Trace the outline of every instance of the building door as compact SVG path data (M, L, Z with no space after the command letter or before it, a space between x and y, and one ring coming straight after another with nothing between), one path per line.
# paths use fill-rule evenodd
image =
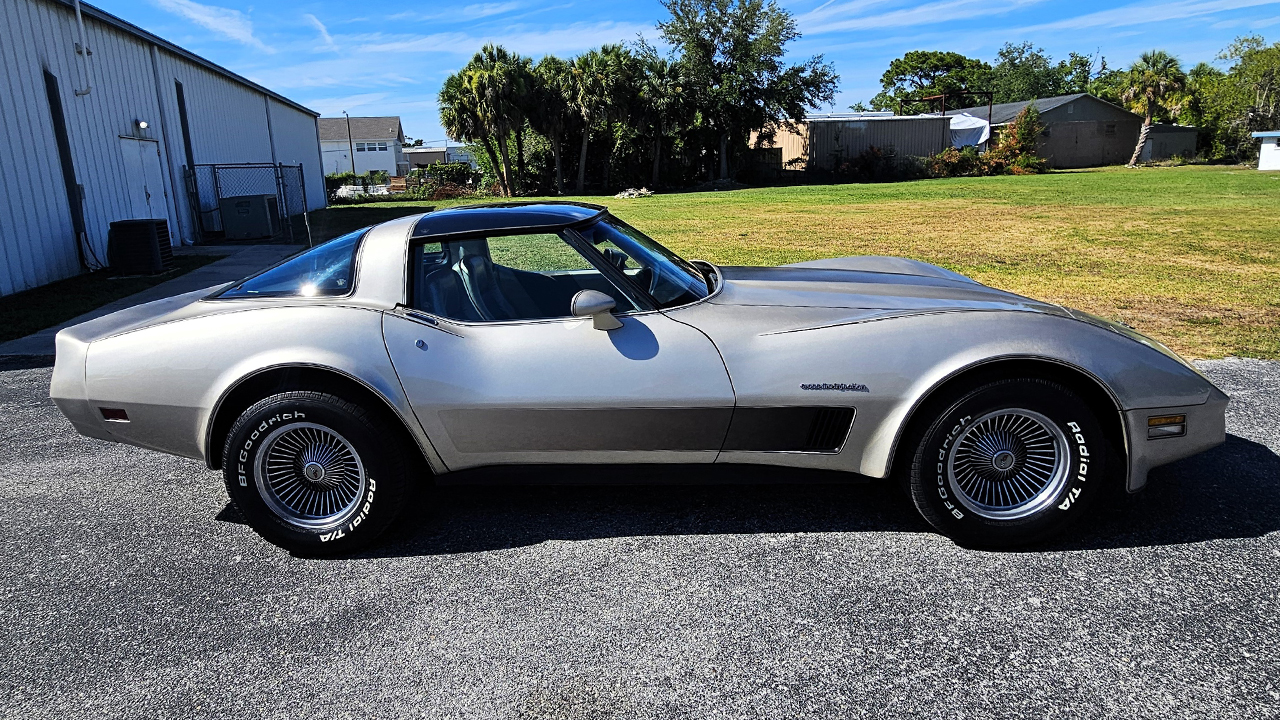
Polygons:
M132 138L120 137L120 145L125 167L124 185L129 198L131 219L167 219L167 200L158 142L153 140L143 140Z

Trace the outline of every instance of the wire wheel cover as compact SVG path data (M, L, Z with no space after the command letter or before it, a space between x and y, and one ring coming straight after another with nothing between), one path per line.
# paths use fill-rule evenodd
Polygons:
M260 495L277 515L289 523L310 529L320 529L338 525L357 509L366 487L365 471L357 453L347 440L331 429L311 423L294 423L278 428L266 437L259 453L256 480Z
M947 479L953 493L962 504L977 515L994 519L1015 519L1035 513L1053 501L1066 482L1069 468L1068 445L1065 435L1054 422L1040 413L1023 409L1005 409L989 413L978 418L957 438L947 457Z

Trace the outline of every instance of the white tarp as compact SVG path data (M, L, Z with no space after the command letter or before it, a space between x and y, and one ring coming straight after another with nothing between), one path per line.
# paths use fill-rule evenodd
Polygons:
M957 148L961 147L979 145L986 142L990 136L990 126L987 120L964 113L950 116L950 135L952 145Z

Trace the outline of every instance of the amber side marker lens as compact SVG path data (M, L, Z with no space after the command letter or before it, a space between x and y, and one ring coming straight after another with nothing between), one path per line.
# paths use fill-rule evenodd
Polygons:
M116 422L129 422L129 419L125 410L121 409L105 408L100 408L101 414L105 421Z
M1148 439L1154 439L1185 436L1186 432L1186 415L1181 414L1177 415L1153 416L1148 418Z

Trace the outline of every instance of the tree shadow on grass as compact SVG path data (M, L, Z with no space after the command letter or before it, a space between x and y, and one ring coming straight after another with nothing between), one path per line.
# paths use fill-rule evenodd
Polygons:
M754 466L595 466L587 467L493 468L446 476L454 483L430 489L414 502L402 524L359 557L453 554L528 546L551 540L587 540L613 537L777 533L931 532L904 494L888 482L835 473ZM1051 543L1029 548L1023 552L1072 551L1152 546L1257 537L1280 529L1280 457L1263 445L1230 435L1224 446L1152 472L1148 489L1137 496L1100 497L1092 516Z

